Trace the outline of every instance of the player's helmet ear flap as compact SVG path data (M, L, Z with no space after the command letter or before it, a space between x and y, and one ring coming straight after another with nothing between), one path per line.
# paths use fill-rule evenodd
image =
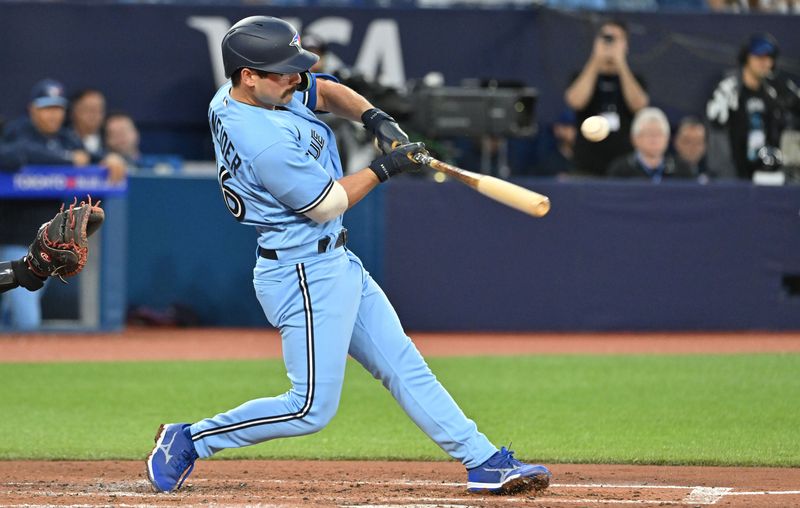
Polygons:
M265 16L253 16L243 19L233 25L223 38L221 45L225 75L229 78L236 70L244 67L264 71L284 74L303 73L319 60L318 56L302 48L298 31L290 24L277 18Z
M306 71L307 72L300 73L301 82L297 85L296 90L300 92L304 92L310 89L312 82L312 78L310 73Z

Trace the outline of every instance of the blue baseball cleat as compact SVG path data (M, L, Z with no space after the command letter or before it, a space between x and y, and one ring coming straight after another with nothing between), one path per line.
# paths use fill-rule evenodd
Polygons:
M539 491L548 488L552 474L545 466L526 464L514 458L512 451L503 447L481 465L472 469L468 469L468 491L475 493L482 493L505 494L518 493L532 489Z
M194 463L198 456L188 432L184 432L190 425L185 423L163 424L159 427L155 440L155 446L146 459L148 477L155 490L159 492L169 492L179 489L194 468Z

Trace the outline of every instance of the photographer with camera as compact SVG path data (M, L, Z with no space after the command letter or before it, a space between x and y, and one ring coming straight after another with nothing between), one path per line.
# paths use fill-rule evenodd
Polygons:
M624 22L617 20L608 20L601 24L594 40L593 50L582 70L565 91L564 100L576 113L576 126L580 126L583 121L590 116L601 115L607 119L610 127L610 133L607 138L599 142L590 142L579 132L575 143L574 164L579 173L592 176L605 176L610 162L615 158L631 151L630 128L635 113L650 103L641 77L633 73L627 62L628 44L628 31Z
M775 64L779 51L777 40L769 33L758 33L752 35L740 49L738 57L739 68L725 77L719 82L707 104L706 113L710 123L708 164L711 171L717 175L753 179L754 173L779 170L781 163L781 137L786 129L797 129L797 121L800 117L800 95L796 86L788 77L775 74Z

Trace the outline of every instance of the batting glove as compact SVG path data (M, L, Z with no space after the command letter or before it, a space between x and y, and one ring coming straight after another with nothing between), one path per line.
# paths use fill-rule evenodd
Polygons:
M386 155L377 158L368 166L377 176L381 182L385 182L390 178L405 171L419 169L420 165L412 157L417 153L427 154L424 143L416 142L418 143L410 143L399 146Z
M395 146L408 144L410 141L407 134L401 129L396 121L389 115L383 111L377 108L373 108L364 112L361 117L364 127L375 136L376 144L383 154L389 154Z

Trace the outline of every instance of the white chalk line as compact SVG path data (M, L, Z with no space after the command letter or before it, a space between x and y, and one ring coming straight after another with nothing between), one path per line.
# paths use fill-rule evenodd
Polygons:
M800 490L793 491L764 491L742 492L730 492L725 495L727 496L744 496L767 495L800 495Z
M640 484L605 484L601 483L583 484L562 484L554 483L549 485L550 487L573 488L603 488L638 489L671 489L690 490L698 487L688 486L666 485Z
M553 503L568 504L662 504L667 503L676 504L684 504L679 501L667 500L631 500L564 498L559 498L544 496L536 496L538 497L522 498L494 497L477 500L473 498L443 498L409 497L391 498L391 502L415 501L422 502L422 506L442 506L442 503L474 503L463 505L453 505L456 506L465 506L471 508L477 508L489 501L494 507L501 503L518 503L533 504L542 503L549 504ZM340 505L341 508L362 508L366 505L357 505L350 504L346 505ZM384 508L395 506L390 504L367 505L368 506ZM400 506L408 506L406 503Z

